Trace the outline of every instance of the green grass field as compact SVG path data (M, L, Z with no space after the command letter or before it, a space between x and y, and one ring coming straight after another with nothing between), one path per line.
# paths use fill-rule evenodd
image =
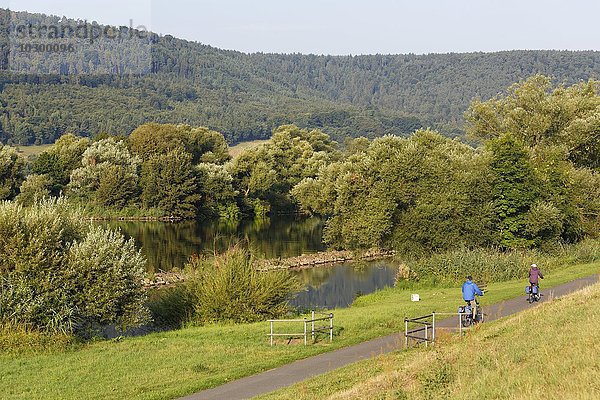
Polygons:
M16 146L18 152L24 156L26 157L34 155L38 155L43 152L49 149L54 144L44 144L46 145L42 145L20 146Z
M229 149L229 153L231 157L235 158L236 157L244 151L258 146L267 142L269 140L253 140L255 141L242 142L230 147Z
M85 345L76 350L36 354L0 354L0 379L3 399L71 399L92 398L115 399L172 399L313 355L358 343L369 339L403 330L403 317L423 314L433 311L454 311L460 299L460 287L416 288L406 289L392 288L359 298L351 308L334 310L338 334L331 345L325 341L309 346L280 344L270 348L267 337L268 324L218 325L191 328L114 341L104 341ZM546 288L598 272L600 264L590 264L569 267L551 274L543 281ZM523 294L523 280L488 285L488 292L482 302L483 306ZM410 302L410 293L418 292L423 300L417 303Z
M229 149L229 153L232 157L236 157L244 151L251 148L256 147L267 142L269 140L253 140L255 141L242 142L230 147ZM43 152L49 149L54 144L45 144L43 145L15 146L20 154L25 156L38 155Z
M600 283L568 296L545 303L540 306L501 320L480 325L462 340L448 337L433 349L420 349L398 352L357 363L259 398L263 400L280 399L306 400L318 398L339 399L555 399L600 399L600 342L598 336L600 313Z

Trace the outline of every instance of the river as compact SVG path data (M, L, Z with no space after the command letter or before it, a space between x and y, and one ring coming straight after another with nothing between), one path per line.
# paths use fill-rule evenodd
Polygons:
M323 221L318 218L304 218L297 216L277 216L272 218L253 220L245 220L234 223L216 220L208 221L189 221L177 223L113 221L102 223L121 230L128 237L132 237L148 261L147 270L151 273L181 268L192 254L211 254L215 251L220 252L236 242L245 241L249 244L257 256L266 258L291 257L325 250L326 246L322 243ZM347 307L358 295L367 294L393 284L397 268L387 260L378 262L342 264L331 267L320 267L289 272L298 277L307 287L291 301L294 306L303 308L322 307Z

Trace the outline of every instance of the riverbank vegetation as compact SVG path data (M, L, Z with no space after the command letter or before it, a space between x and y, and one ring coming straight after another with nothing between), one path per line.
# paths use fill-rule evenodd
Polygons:
M600 225L600 153L597 120L600 100L598 83L592 81L572 86L552 89L548 78L535 76L510 88L508 95L485 102L475 101L466 115L472 137L483 141L480 147L472 147L429 130L420 130L408 138L386 137L352 146L353 154L320 170L317 178L306 178L291 190L303 211L328 217L323 240L336 248L391 247L405 255L424 256L458 248L497 247L501 249L537 248L551 250L565 243L575 243L586 237L598 235Z
M179 397L313 355L344 347L377 337L401 331L404 316L425 314L433 311L455 311L460 294L460 285L445 285L437 287L416 283L411 287L386 289L373 294L359 297L350 308L334 310L336 333L333 343L324 340L310 346L278 344L271 348L267 335L269 327L263 322L244 324L214 324L115 340L82 344L75 350L0 354L0 374L3 384L3 396L7 399L63 398L70 399L91 397L145 399L166 399ZM487 293L482 299L484 306L523 294L523 279L489 284ZM543 287L547 288L598 272L598 263L591 265L566 266L546 277ZM410 297L416 290L421 296L421 302L411 302Z
M422 280L433 284L458 283L462 282L467 275L473 275L481 283L500 282L527 276L531 264L536 263L545 271L550 272L558 271L566 265L589 263L600 261L600 242L596 239L587 239L576 244L568 245L562 245L550 252L533 249L504 250L497 248L456 249L446 252L410 260L396 260L400 266L398 277L399 281Z
M537 398L543 391L551 398L597 398L598 349L596 320L600 317L600 283L514 316L479 326L462 340L443 340L433 349L418 349L393 353L357 363L256 399L292 399L296 400L320 398L337 399L417 399L520 398ZM555 357L559 350L561 355L560 360Z
M160 218L180 219L217 216L234 220L246 215L263 216L270 213L299 211L327 218L324 240L332 247L345 249L388 248L409 256L423 256L462 247L536 248L549 249L598 234L600 209L600 150L595 117L600 104L598 83L592 80L569 87L552 87L549 78L537 75L510 88L507 95L484 101L475 100L466 114L468 131L477 146L449 139L432 130L419 130L407 138L388 136L370 141L364 137L348 141L342 149L323 132L287 125L275 129L271 140L248 148L231 160L224 137L215 131L183 125L143 124L128 137L100 135L93 140L66 135L28 163L7 145L2 148L2 198L29 204L37 197L63 195L94 217Z
M255 261L250 251L236 244L226 252L209 259L204 257L193 256L185 267L185 282L175 287L165 289L156 294L156 299L149 303L155 324L162 328L180 328L187 325L201 325L218 322L242 323L255 322L284 316L292 311L287 302L294 293L301 289L299 284L292 275L282 271L265 273L255 269Z
M135 247L133 239L126 240L121 233L88 223L64 200L44 200L27 207L11 201L0 203L0 325L0 351L55 348L52 342L67 344L104 336L107 329L116 328L118 333L141 327L149 330L219 322L250 322L283 315L289 311L287 299L300 288L292 276L283 272L264 274L253 269L254 262L248 250L237 246L211 259L193 257L186 268L187 279L184 284L150 301L142 285L146 270L146 260Z

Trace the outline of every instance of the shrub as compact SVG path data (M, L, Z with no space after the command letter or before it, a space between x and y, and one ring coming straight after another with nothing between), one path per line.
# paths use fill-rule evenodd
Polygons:
M62 200L45 200L29 208L12 203L0 203L0 324L9 323L52 334L90 334L89 328L103 325L116 324L123 327L139 325L148 319L148 313L144 306L145 298L141 283L145 261L135 248L132 241L126 241L121 234L98 228L91 229L83 223L78 212L72 209Z
M123 328L141 325L149 320L147 311L144 306L146 299L146 295L141 283L145 270L145 260L141 254L135 247L133 239L126 240L121 233L94 226L83 240L70 246L68 259L69 269L63 272L66 285L70 293L70 300L81 317L86 323L102 325L116 324Z
M279 317L289 311L288 298L299 288L297 282L292 275L285 272L258 272L253 265L253 259L248 250L244 249L239 246L234 246L224 254L216 257L212 262L199 258L192 258L186 267L191 279L186 282L186 287L194 304L193 322L202 323L221 321L244 322L250 322Z

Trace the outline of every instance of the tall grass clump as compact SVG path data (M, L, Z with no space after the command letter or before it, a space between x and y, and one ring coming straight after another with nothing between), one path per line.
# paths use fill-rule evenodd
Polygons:
M467 275L471 275L481 282L497 282L528 277L528 272L531 264L536 263L544 271L551 271L570 265L600 261L600 241L592 239L588 239L574 245L563 245L554 249L551 253L544 252L537 250L519 250L503 251L499 249L491 248L459 249L403 263L404 268L408 267L411 277L438 282L456 283L464 280ZM404 269L400 277L407 275Z
M411 271L420 279L429 279L435 282L450 282L454 283L464 281L465 276L472 275L479 281L486 282L493 282L509 280L524 276L533 262L538 259L532 252L521 252L515 251L503 252L499 250L478 248L479 249L459 249L444 253L434 255L407 263Z
M186 284L182 284L171 287L152 291L149 296L148 307L151 313L153 322L156 328L163 329L179 329L183 327L192 320L194 313L195 298Z
M18 204L8 202L0 203L0 324L4 327L21 327L23 332L38 332L50 335L77 335L86 337L109 325L116 325L123 328L137 326L148 321L148 312L144 305L146 296L141 284L145 268L145 261L131 240L127 241L120 233L85 224L79 213L62 200L44 200L26 208Z
M288 301L292 294L299 289L299 284L293 276L286 272L260 272L255 269L253 258L249 250L236 245L223 254L216 256L212 261L196 257L191 259L186 267L190 277L186 284L186 288L193 303L192 323L206 323L222 321L239 322L252 322L281 316L289 311Z
M0 325L0 353L9 354L17 354L43 352L58 352L70 349L75 349L81 344L77 337L70 334L51 334L34 329L24 325L13 324L8 321Z

